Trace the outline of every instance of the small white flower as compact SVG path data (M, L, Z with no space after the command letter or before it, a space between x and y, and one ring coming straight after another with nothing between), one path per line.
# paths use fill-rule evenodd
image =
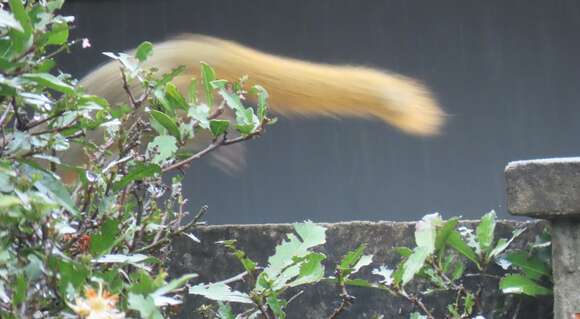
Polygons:
M82 41L82 47L83 49L88 48L92 47L91 46L91 44L88 38L83 38Z

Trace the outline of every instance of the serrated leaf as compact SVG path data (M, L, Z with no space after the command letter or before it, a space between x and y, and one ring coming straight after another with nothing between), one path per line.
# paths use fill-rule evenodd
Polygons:
M204 296L205 298L216 301L241 303L250 304L254 303L253 302L248 294L233 290L230 287L223 283L211 283L209 284L201 284L194 286L189 289L189 293L191 294Z
M300 237L290 234L287 235L288 239L276 246L274 255L270 256L268 260L269 265L262 271L270 278L274 279L278 278L284 270L289 278L294 277L289 273L292 271L298 274L299 270L299 266L295 265L296 267L289 269L285 269L289 266L293 264L293 258L301 258L309 254L309 249L316 246L324 244L326 240L325 231L327 230L323 227L310 222L304 222L306 223L294 224L293 227Z
M204 104L200 104L202 105L194 106L190 107L188 111L188 116L193 119L197 121L199 124L199 126L205 129L209 129L210 124L208 118L209 114L209 110L210 110L208 106Z
M162 135L154 138L154 139L148 146L148 151L155 154L152 160L155 163L160 165L164 163L173 158L177 150L177 141L175 137L168 135Z
M206 101L208 105L213 106L214 104L213 90L211 84L211 82L215 80L215 72L211 66L204 62L201 62L201 68L202 84L204 88L205 98L206 96Z
M371 274L377 275L383 277L383 279L378 281L381 283L388 286L392 285L394 280L393 277L394 270L390 269L383 265L378 268L373 270Z
M135 58L136 58L141 62L143 62L147 60L153 53L153 45L151 42L145 41L140 44L137 48L135 52Z
M172 135L178 140L181 140L181 134L179 129L175 121L168 115L162 112L154 110L152 110L150 114L154 119L166 129Z
M131 168L127 174L121 180L117 182L113 185L113 191L117 192L123 189L127 186L132 182L136 180L141 180L145 178L153 176L161 173L161 168L156 164L146 164L140 163L135 166Z
M499 286L503 293L508 294L523 294L535 297L535 296L548 295L552 294L552 290L548 288L542 286L536 282L532 280L521 275L516 274L512 274L506 276L500 280Z
M75 92L74 88L68 84L62 81L56 77L50 74L46 73L29 73L21 75L21 77L28 80L47 87L49 88L66 94L73 95Z
M476 229L476 236L481 250L483 254L487 254L491 248L494 240L494 236L496 223L496 215L495 211L491 211L482 217L479 224Z
M318 253L313 253L308 255L304 262L301 263L298 278L292 282L287 285L290 287L295 287L300 285L309 284L315 283L320 281L324 276L324 267L321 262L326 259L325 255Z
M210 120L210 129L213 136L216 137L226 133L230 123L228 120Z

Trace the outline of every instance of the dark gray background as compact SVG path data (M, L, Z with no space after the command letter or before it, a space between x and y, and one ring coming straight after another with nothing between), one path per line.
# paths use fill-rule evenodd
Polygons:
M244 173L230 177L205 163L193 166L187 173L186 191L192 211L206 202L210 206L209 221L215 223L287 222L308 219L319 221L359 220L414 220L427 213L438 211L447 216L477 217L493 208L506 218L503 169L509 160L577 155L580 149L580 113L578 109L580 94L580 4L577 0L558 1L526 0L438 0L340 1L336 0L298 1L251 0L245 1L140 0L136 1L69 1L65 12L77 16L75 37L88 36L94 47L83 51L77 50L63 61L65 70L79 76L107 59L98 52L132 48L145 39L157 41L182 32L200 33L232 39L265 51L322 62L362 64L388 69L421 79L431 87L451 118L441 137L429 139L408 137L378 122L357 120L291 120L283 118L261 138L249 143L249 164Z

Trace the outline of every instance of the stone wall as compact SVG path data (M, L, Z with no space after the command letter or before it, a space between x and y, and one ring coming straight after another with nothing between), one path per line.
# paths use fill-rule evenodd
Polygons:
M231 225L202 227L195 234L201 239L202 243L196 243L188 238L180 238L174 242L169 271L174 276L194 272L200 275L198 282L208 282L224 280L240 273L242 269L237 262L222 246L214 244L217 240L236 239L240 248L247 252L249 257L264 265L269 255L273 254L275 245L281 242L284 235L292 230L291 225L284 224L264 225ZM366 278L377 277L370 274L371 269L383 264L394 266L399 258L390 248L401 246L414 247L414 223L390 222L347 222L345 223L327 224L327 243L322 250L328 257L326 264L327 275L331 275L338 260L347 252L355 248L361 243L368 243L366 253L375 255L373 265L360 272L360 276ZM357 298L353 306L339 318L373 318L373 315L379 314L387 318L407 318L414 308L406 300L398 299L380 291L369 289L349 289ZM288 308L288 318L313 319L327 318L339 303L338 292L331 284L319 284L312 287L307 287L302 295L295 299ZM540 222L526 222L502 221L498 223L496 232L499 237L509 238L513 229L525 226L528 230L514 243L514 247L522 247L539 233L547 224ZM552 318L552 299L548 298L539 300L526 298L520 308L518 318ZM498 292L497 281L484 282L484 296L482 300L485 309L501 309L504 296ZM200 304L208 302L199 296L188 296L177 318L199 318L195 311ZM448 296L439 294L426 299L425 303L438 309L450 302ZM494 318L512 318L514 309L505 309L504 313ZM486 319L493 319L486 315Z

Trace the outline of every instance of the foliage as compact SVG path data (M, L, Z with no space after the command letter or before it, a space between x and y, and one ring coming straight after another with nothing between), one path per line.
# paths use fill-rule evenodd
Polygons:
M551 271L549 249L550 243L547 233L542 234L527 250L509 249L510 244L526 230L517 228L509 239L495 238L496 215L493 211L484 215L474 230L459 224L458 218L443 220L438 213L427 215L415 225L415 248L397 247L394 251L402 258L397 265L375 265L372 274L381 278L372 280L353 277L364 267L372 265L374 256L365 254L366 245L362 244L346 254L336 266L333 276L324 276L324 255L308 250L314 246L325 244L324 228L309 223L293 225L304 242L292 234L288 235L290 239L277 246L275 255L270 257L268 266L261 268L234 245L234 241L223 242L237 258L245 269L243 273L218 283L200 284L191 288L189 292L219 302L218 309L204 306L202 311L207 318L285 318L284 308L302 292L290 291L295 294L287 299L282 297L288 288L297 287L295 283L312 284L322 281L334 284L339 292L340 302L334 311L328 315L329 319L339 318L355 301L355 297L347 290L351 287L363 287L380 290L397 297L405 299L417 309L409 314L409 318L441 318L460 319L494 317L502 314L505 309L484 309L484 287L492 287L507 294L526 295L534 297L551 294ZM443 308L428 304L424 299L443 293L443 299L450 302ZM249 282L251 289L247 292L234 291L228 284L238 281ZM231 303L247 305L236 314L229 305ZM316 236L317 240L305 240ZM307 241L313 245L304 246ZM266 283L261 280L268 279Z
M416 224L414 248L402 247L396 249L402 260L395 266L379 265L371 272L382 279L373 280L355 278L361 269L372 264L374 256L365 254L365 244L345 254L330 277L325 272L325 255L319 251L326 242L325 228L310 222L295 224L294 231L279 245L265 266L260 266L230 240L221 242L241 263L245 272L220 282L191 284L197 274L188 274L169 280L164 268L171 241L180 235L198 241L193 232L208 208L203 206L194 217L185 210L187 201L181 193L181 175L175 175L168 184L163 174L182 170L193 162L219 148L258 137L273 120L268 115L266 90L258 85L246 91L243 78L233 83L220 79L210 65L202 63L198 81L194 74L187 92L180 92L172 81L176 76L185 74L185 67L179 67L166 74L142 66L156 51L150 42L143 42L132 55L124 53L105 53L119 64L127 103L111 105L105 99L87 93L74 77L59 70L54 59L77 44L90 48L88 39L69 40L69 31L75 18L57 15L65 0L37 1L11 0L0 9L0 318L44 318L69 316L115 318L131 317L165 318L180 304L185 293L201 296L217 302L217 308L205 308L205 316L221 318L285 318L287 308L300 294L297 289L323 281L334 284L339 292L340 303L328 318L337 318L356 300L347 289L354 286L381 290L407 300L417 308L409 318L435 318L432 308L424 303L423 297L439 293L452 294L451 302L444 311L447 318L471 318L484 313L480 306L481 286L469 284L469 278L492 278L504 293L536 296L550 293L549 237L544 236L526 250L508 250L509 246L524 230L516 230L511 238L495 240L495 213L485 214L475 229L460 226L457 217L445 221L437 214L428 215ZM193 142L203 135L212 137L197 150ZM243 101L250 96L256 101L256 108L246 106ZM249 288L239 292L234 285L243 280ZM231 112L236 120L222 118L223 112Z
M149 318L163 318L179 303L193 274L168 280L163 263L169 251L168 244L176 236L196 237L191 233L207 209L203 206L195 217L185 210L186 201L181 192L181 177L177 174L168 184L161 176L166 173L181 170L192 162L218 148L257 137L271 121L267 114L267 92L257 85L251 92L259 102L256 109L241 104L246 93L243 84L220 80L209 65L203 64L201 78L202 94L198 94L198 83L194 78L188 92L179 92L171 81L178 75L185 75L185 68L178 68L165 75L141 66L156 51L148 41L140 45L133 56L123 53L106 55L118 61L127 98L125 104L111 105L103 98L86 93L75 78L57 69L55 57L70 50L75 44L90 47L88 39L70 40L68 35L75 18L58 15L64 0L38 1L9 0L0 12L0 318L58 317L74 313L82 317L94 317L98 314L115 318L126 316ZM205 130L212 138L198 150L191 145ZM222 120L219 115L229 110L237 116L237 121ZM98 311L94 304L105 305Z

